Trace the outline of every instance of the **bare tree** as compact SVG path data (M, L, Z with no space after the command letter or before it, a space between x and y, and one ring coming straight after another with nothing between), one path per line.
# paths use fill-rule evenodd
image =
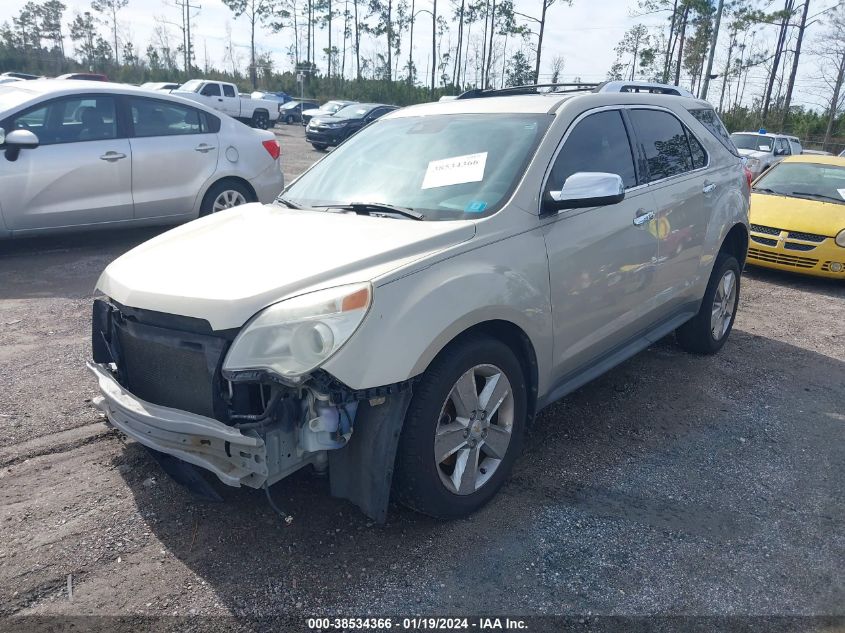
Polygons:
M250 28L250 77L253 90L257 89L257 79L256 56L255 40L256 24L272 18L272 4L271 0L222 0L225 5L233 12L236 18L246 15Z
M93 10L105 16L105 21L109 26L112 32L115 56L115 64L119 65L118 23L117 15L120 10L128 5L128 0L92 0L91 5Z

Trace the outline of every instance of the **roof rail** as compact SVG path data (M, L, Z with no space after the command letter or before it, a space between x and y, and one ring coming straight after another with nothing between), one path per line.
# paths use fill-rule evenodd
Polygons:
M554 83L532 84L508 87L499 89L471 89L457 96L456 99L466 99L486 97L541 94L563 94L575 92L588 92L595 91L600 85L596 83L589 83L582 82L578 83Z
M595 91L601 93L606 93L610 92L617 93L625 92L632 93L640 93L661 94L696 98L691 92L679 86L654 82L640 81L608 81L599 85Z

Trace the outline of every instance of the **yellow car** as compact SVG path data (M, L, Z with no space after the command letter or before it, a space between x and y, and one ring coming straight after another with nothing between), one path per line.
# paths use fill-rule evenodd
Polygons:
M759 177L753 184L750 213L750 239L747 260L749 264L829 278L845 279L845 158L819 155L799 155L786 158Z

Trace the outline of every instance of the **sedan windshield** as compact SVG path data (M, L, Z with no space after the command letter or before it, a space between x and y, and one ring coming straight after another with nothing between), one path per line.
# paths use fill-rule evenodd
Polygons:
M816 163L782 162L775 166L755 183L755 190L787 196L815 199L824 202L832 202L845 205L845 167Z
M771 152L773 145L773 138L757 134L736 134L731 134L731 139L738 149L752 150L756 151Z
M325 207L355 203L380 203L413 209L423 214L427 220L469 219L491 214L498 210L516 186L551 120L549 115L498 114L461 114L383 119L363 130L323 159L291 185L284 193L284 199L305 207Z

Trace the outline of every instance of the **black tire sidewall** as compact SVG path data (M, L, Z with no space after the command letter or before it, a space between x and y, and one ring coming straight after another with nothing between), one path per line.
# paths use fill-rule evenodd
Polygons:
M740 296L740 283L741 275L738 262L732 255L722 255L717 260L714 272L708 285L707 293L705 297L706 301L703 305L707 306L707 315L711 314L717 287L728 270L733 270L735 276L736 292L735 302L728 329L720 339L715 339L708 321L707 333L712 346L717 350L722 347L728 338L732 330L738 309Z
M692 319L679 328L676 333L677 339L683 348L693 353L710 355L718 352L728 340L734 324L741 296L741 273L738 262L734 256L726 253L720 253L717 257L707 285L698 314ZM712 309L717 287L727 270L733 270L736 280L736 301L728 328L724 335L719 340L715 339L712 332L711 321Z
M523 369L518 359L507 345L492 338L481 337L470 339L444 353L434 361L415 388L415 393L409 406L399 444L394 485L397 498L401 503L426 514L440 518L458 518L472 513L487 503L496 493L507 478L520 452L527 419L527 389ZM433 456L435 431L443 404L457 379L470 368L482 364L493 364L505 373L511 385L514 397L514 419L511 440L506 454L496 471L482 488L470 495L458 495L448 490L442 482Z

